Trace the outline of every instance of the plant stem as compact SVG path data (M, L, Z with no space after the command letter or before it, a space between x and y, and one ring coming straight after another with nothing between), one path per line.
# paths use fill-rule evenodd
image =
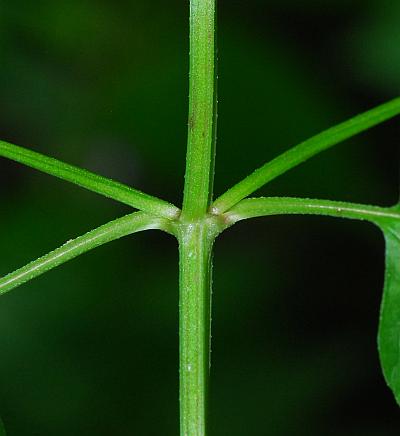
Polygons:
M195 219L203 217L207 211L211 202L213 180L214 176L216 113L215 46L215 22L216 0L190 0L190 71L188 138L184 195L182 214L185 219Z
M211 260L212 246L216 233L207 223L201 222L181 225L178 234L180 253L180 295L179 299L180 366L180 436L205 436L207 432L207 399L210 359L211 290Z
M239 221L250 218L265 216L289 214L316 215L320 215L362 220L366 220L381 226L389 220L400 219L400 211L395 207L388 208L382 207L327 200L310 199L283 197L274 197L262 198L251 198L242 200L225 214L226 219L230 225Z
M216 0L190 0L190 71L188 137L183 205L181 217L176 224L176 235L179 241L180 263L179 331L180 339L180 436L205 436L207 432L207 397L210 359L211 290L211 264L212 244L219 230L215 223L218 219L207 216L212 197L212 189L214 177L216 126L216 85L215 26Z

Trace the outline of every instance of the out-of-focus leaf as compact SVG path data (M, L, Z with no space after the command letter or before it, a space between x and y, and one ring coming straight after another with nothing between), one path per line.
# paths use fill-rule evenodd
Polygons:
M0 418L0 436L6 436L6 434L4 426L2 421Z
M371 85L388 93L397 92L400 84L400 80L398 72L400 65L400 53L398 49L400 41L400 34L398 31L398 26L400 15L400 3L395 1L387 0L371 2L365 6L360 25L351 32L346 34L344 51L347 57L351 57L353 65L350 74L356 74L357 78L370 86Z
M386 243L386 262L385 281L383 297L381 309L378 343L379 350L382 368L387 383L392 390L398 403L400 404L400 219L382 226L385 235ZM400 204L395 208L400 211Z

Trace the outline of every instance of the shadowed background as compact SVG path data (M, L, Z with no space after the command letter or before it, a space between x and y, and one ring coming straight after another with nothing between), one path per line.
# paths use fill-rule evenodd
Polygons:
M329 218L289 216L260 219L239 224L222 235L215 246L212 373L210 407L211 434L238 436L394 436L400 432L400 414L381 375L376 348L376 334L383 277L384 239L372 225ZM0 4L0 137L121 181L173 202L181 204L187 122L188 72L188 2L172 1L39 0L35 2L15 0ZM62 266L0 298L0 412L10 436L97 435L178 435L178 288L177 243L161 232L146 232L109 244ZM298 142L346 118L400 94L399 3L387 0L302 0L220 0L219 5L219 127L215 191L218 195L255 168ZM0 163L0 276L98 225L129 212L126 207L1 158ZM398 199L399 123L396 119L344 143L283 176L261 190L260 194L302 196L391 205Z

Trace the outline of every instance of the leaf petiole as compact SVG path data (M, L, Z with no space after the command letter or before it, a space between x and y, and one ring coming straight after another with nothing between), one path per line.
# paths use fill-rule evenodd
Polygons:
M0 295L1 295L74 258L82 254L99 246L112 241L136 232L152 229L160 229L168 232L169 222L164 219L156 218L149 216L142 212L135 212L105 224L85 234L67 242L60 247L5 276L0 279Z
M151 214L169 219L174 219L179 216L180 210L173 205L164 201L123 184L80 168L13 144L4 141L0 141L0 156L10 159L59 178L75 184L112 199Z
M397 115L400 114L400 98L396 98L324 131L306 140L277 157L256 170L251 174L228 190L214 202L211 208L212 213L216 215L223 213L270 181L321 152L347 139Z
M336 201L285 197L262 197L245 199L241 201L227 212L224 216L228 223L233 224L242 220L257 217L288 214L313 215L320 215L361 220L366 220L376 224L381 227L388 221L396 220L400 220L400 212L394 208L389 208L367 205Z

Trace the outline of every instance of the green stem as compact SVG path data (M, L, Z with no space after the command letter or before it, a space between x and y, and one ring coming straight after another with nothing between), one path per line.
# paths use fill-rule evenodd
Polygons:
M216 119L216 83L215 28L216 0L190 0L190 69L188 137L183 205L180 220L174 225L179 242L180 262L180 329L180 436L205 436L207 432L207 398L209 371L211 308L211 257L213 241L220 228L215 226L216 217L207 218L207 213L211 202L215 159Z
M141 212L136 212L110 222L95 229L81 236L67 242L60 247L0 279L0 295L5 293L30 280L80 255L101 245L128 235L137 232L150 229L159 229L168 231L169 221L163 219L151 217Z
M212 245L216 234L206 221L181 225L178 234L180 253L180 296L179 300L180 316L180 422L181 436L205 436L207 432L207 399L210 359L211 289L211 261Z
M215 22L216 0L190 0L190 69L188 137L185 182L182 215L187 219L196 219L204 216L208 209L211 201L214 172L215 150L216 109L215 50Z
M394 207L389 208L335 201L284 197L272 197L268 198L253 198L242 200L225 214L225 218L230 225L245 219L264 216L288 214L297 214L320 215L370 221L380 226L393 218L400 219L400 211Z
M162 200L120 183L85 170L65 163L58 160L10 143L4 141L0 141L0 156L10 159L46 173L75 184L102 195L154 215L170 219L174 219L178 217L180 212L177 207Z
M240 182L235 185L216 200L212 206L212 211L215 215L223 213L227 211L241 200L250 195L265 184L303 162L323 151L351 137L399 114L400 112L400 98L396 98L371 110L356 116L323 132L316 135L294 147L257 169L251 174Z

